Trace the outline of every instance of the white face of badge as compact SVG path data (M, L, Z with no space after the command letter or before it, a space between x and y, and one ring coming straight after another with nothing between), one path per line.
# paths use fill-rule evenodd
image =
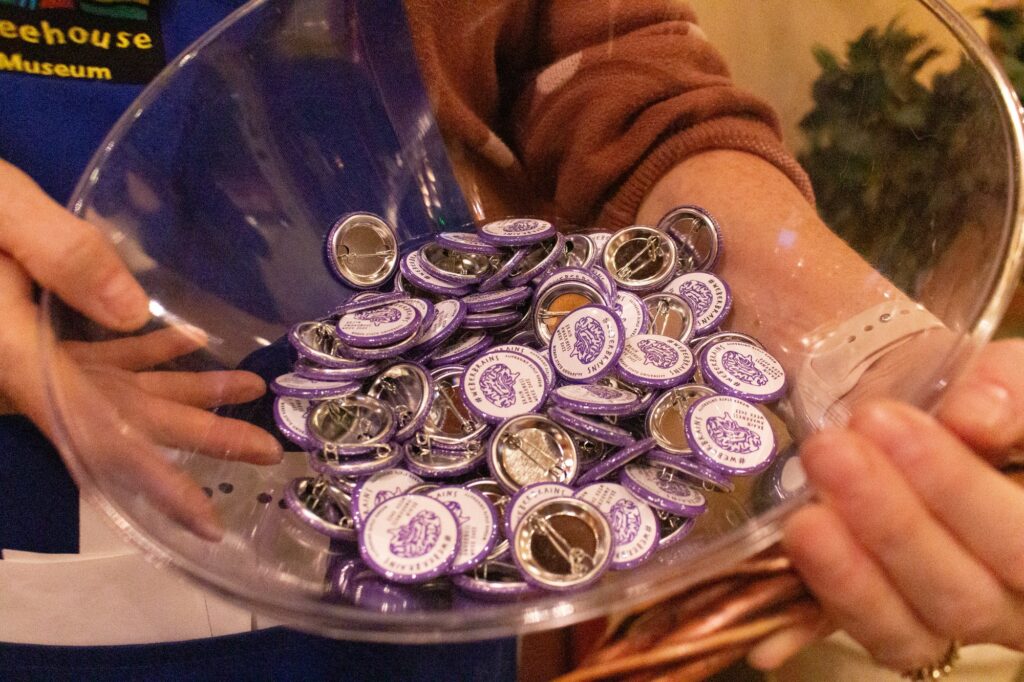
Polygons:
M462 389L468 405L481 416L490 421L499 421L535 411L544 401L546 383L543 372L536 362L521 354L505 351L492 351L476 359L467 367L462 383Z
M493 509L481 494L463 488L445 487L427 493L427 496L439 501L446 506L456 519L459 530L459 543L455 559L450 570L453 574L469 570L482 560L492 548L496 539L497 529L497 521Z
M454 516L443 503L421 495L401 495L382 502L370 515L363 524L360 547L364 559L379 573L393 580L402 581L427 579L447 570L454 558L458 542L458 527Z
M630 405L636 402L636 395L624 390L600 385L574 384L560 387L556 389L557 393L566 399L584 403L599 404L603 403L618 406Z
M657 335L640 335L627 338L619 364L629 376L653 381L666 380L687 375L693 369L694 359L689 347L673 338Z
M422 334L421 343L431 340L444 332L456 317L462 306L459 301L452 299L447 299L436 304L434 308L435 315L430 325Z
M549 346L551 359L556 372L570 381L584 381L603 375L618 360L623 344L622 331L615 317L608 311L601 308L588 306L579 309L564 318L554 332Z
M405 302L400 302L392 304L348 314L342 317L338 323L338 331L346 336L371 340L410 328L420 316L419 310Z
M730 396L718 395L700 400L692 406L686 417L686 431L688 440L694 452L731 473L752 473L763 469L776 451L776 439L771 426L764 414L755 406L746 401Z
M306 378L294 373L287 373L274 378L274 382L281 387L293 389L327 389L347 386L352 383L348 381L335 381L315 380Z
M534 236L548 234L551 230L551 224L544 221L531 219L507 219L489 223L480 228L483 233L497 237L527 238Z
M526 487L516 496L514 501L506 511L506 518L509 534L513 533L519 522L528 511L541 502L559 497L570 497L574 494L572 488L558 483L539 483Z
M597 507L608 520L614 534L614 554L612 564L612 569L623 569L632 567L646 559L656 549L660 535L659 525L653 510L645 503L637 498L625 487L612 483L597 483L585 487L578 491L575 496Z
M313 401L305 399L279 397L275 402L275 410L279 421L296 435L303 438L311 438L307 425L307 417L313 405Z
M388 499L402 494L417 484L422 483L422 479L407 471L399 469L389 469L372 475L359 486L354 502L355 519L360 523L367 518L374 509Z
M739 341L722 341L711 345L704 352L704 366L707 375L733 389L736 393L753 400L765 400L780 397L785 390L786 378L784 368L770 353L756 346Z
M674 279L664 290L676 294L688 302L693 310L695 331L699 335L705 334L718 327L726 317L731 306L731 298L728 288L720 278L710 272L691 272Z

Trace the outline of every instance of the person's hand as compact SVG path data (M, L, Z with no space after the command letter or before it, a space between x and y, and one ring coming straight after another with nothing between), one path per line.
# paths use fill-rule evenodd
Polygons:
M1021 650L1024 642L1024 490L996 470L1024 440L1024 342L1018 339L990 344L966 375L950 387L935 417L891 400L870 402L855 409L847 429L827 429L807 439L801 450L804 467L818 494L817 501L795 512L786 524L784 545L800 574L819 601L829 624L843 629L862 644L880 664L903 672L939 661L954 640L963 643L994 643ZM772 669L829 629L823 622L812 622L768 639L751 652L750 661L759 668Z
M188 327L171 327L144 335L96 343L69 342L61 345L47 360L60 386L61 412L68 418L68 434L73 434L75 452L91 473L148 497L157 508L202 537L216 540L223 534L211 502L191 478L168 462L160 446L177 447L213 456L261 464L280 462L282 448L269 434L246 422L218 417L205 408L253 400L266 391L262 379L248 372L140 372L202 347L206 340L202 332ZM137 330L149 320L149 300L105 238L94 226L73 216L56 204L26 175L0 159L0 311L0 411L24 412L55 444L65 443L61 427L48 409L42 370L45 335L33 297L33 282L50 289L65 302L104 327L121 332ZM66 457L73 474L83 473Z

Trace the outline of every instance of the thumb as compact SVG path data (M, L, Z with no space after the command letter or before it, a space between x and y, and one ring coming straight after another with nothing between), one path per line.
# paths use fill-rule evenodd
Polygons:
M113 246L93 225L70 214L55 202L28 176L10 164L0 160L0 251L7 253L41 285L52 290L65 302L100 324L116 330L129 331L142 326L149 319L148 298L119 257Z

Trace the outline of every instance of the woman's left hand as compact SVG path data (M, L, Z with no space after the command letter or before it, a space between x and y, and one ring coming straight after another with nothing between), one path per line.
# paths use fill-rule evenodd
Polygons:
M994 342L985 348L973 368L950 388L935 418L900 402L876 401L857 407L847 428L826 429L810 437L800 450L804 467L818 494L818 499L790 516L785 529L784 546L806 584L817 597L827 622L850 633L880 664L902 672L941 661L952 643L994 643L1024 651L1024 490L997 470L1024 440L1024 340ZM822 632L821 624L810 624L769 638L750 653L750 662L761 669L775 668Z

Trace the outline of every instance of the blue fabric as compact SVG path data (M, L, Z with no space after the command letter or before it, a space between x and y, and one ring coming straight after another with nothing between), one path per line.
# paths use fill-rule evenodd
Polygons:
M45 680L49 682L124 682L130 679L163 682L303 681L338 680L376 682L390 680L435 682L454 681L499 681L515 679L516 645L514 640L498 640L478 643L400 647L380 644L340 642L282 629L272 629L249 634L168 644L115 647L52 647L0 644L0 678L6 682Z

